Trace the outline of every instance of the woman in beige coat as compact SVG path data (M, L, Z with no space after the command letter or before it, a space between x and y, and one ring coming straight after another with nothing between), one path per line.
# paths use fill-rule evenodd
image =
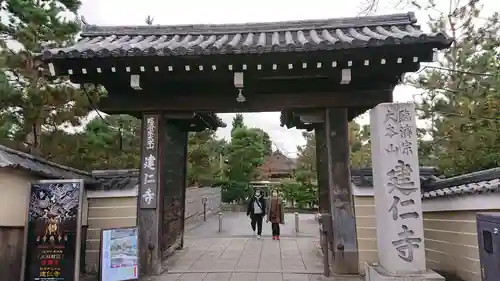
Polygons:
M273 189L269 198L269 202L266 207L267 222L271 222L273 240L280 240L280 224L284 224L284 206L282 202L277 189Z

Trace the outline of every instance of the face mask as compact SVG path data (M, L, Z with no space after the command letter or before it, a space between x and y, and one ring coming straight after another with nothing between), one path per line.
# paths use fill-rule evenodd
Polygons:
M259 198L261 195L262 194L258 191L259 192L255 192L255 197Z

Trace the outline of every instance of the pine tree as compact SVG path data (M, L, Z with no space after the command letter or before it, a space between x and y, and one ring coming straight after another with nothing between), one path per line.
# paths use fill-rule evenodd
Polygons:
M425 133L432 141L420 141L420 154L427 164L437 165L448 175L455 175L500 166L500 119L498 115L500 108L500 88L498 51L500 47L500 18L498 13L493 14L490 18L485 19L480 17L481 8L478 0L471 0L451 7L449 11L440 13L435 17L431 17L430 26L433 31L447 29L456 40L450 49L446 50L439 61L440 69L431 68L423 70L418 79L410 80L411 84L425 91L419 106L420 118L428 120L431 125ZM435 5L431 2L423 8L435 9Z
M67 78L62 78L51 81L46 78L48 74L38 57L44 48L63 47L74 42L75 36L80 28L79 23L64 16L70 14L75 16L81 3L77 0L39 0L35 1L21 0L7 0L2 2L0 10L2 17L0 23L0 45L1 49L0 58L0 64L2 75L0 90L0 127L3 128L4 136L9 136L15 140L27 142L37 150L40 145L40 136L42 131L57 131L63 125L79 125L82 117L87 116L89 109L89 99L94 100L98 97L96 91L90 91L90 96L83 95L80 90L68 82Z

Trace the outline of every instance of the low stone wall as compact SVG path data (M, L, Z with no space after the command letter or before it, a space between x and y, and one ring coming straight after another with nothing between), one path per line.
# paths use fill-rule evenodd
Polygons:
M87 215L87 239L85 247L85 267L86 273L96 273L98 268L99 255L100 235L101 229L123 227L131 227L136 226L137 207L137 191L128 190L123 192L111 191L103 191L98 193L88 194L87 203L88 201ZM206 187L202 188L188 188L186 191L185 222L186 226L185 230L195 227L203 221L203 207L202 198L207 197L207 216L215 214L219 211L220 199L221 199L220 188L215 188Z
M202 199L207 197L207 208L206 206L207 213L207 217L218 213L220 209L221 199L221 193L220 188L213 188L206 187L202 188L188 188L186 195L186 204L185 215L186 231L193 227L197 226L198 223L203 221L203 206Z
M455 276L449 280L481 281L481 271L479 257L476 217L477 213L500 212L500 194L467 195L459 198L448 198L428 200L423 200L424 230L424 238L427 267L447 276ZM355 196L355 209L360 270L360 274L364 274L364 262L378 262L376 225L374 196ZM477 204L472 203L477 200Z
M373 196L355 196L354 198L356 222L356 227L358 247L359 263L358 267L360 274L365 275L365 263L368 262L378 261L377 242L376 224L374 199Z
M220 206L221 211L224 212L246 212L247 210L247 206L242 204L234 204L222 203Z

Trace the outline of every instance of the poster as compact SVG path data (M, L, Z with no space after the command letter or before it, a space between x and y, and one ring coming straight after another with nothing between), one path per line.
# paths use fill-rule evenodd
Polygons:
M100 281L115 281L134 280L138 279L138 250L137 246L138 240L138 230L135 226L130 228L119 228L102 230L101 238L100 261Z
M81 192L84 183L80 180L48 180L31 183L28 207L28 214L25 237L25 250L22 281L69 281L78 280L79 274L80 241L81 223Z

